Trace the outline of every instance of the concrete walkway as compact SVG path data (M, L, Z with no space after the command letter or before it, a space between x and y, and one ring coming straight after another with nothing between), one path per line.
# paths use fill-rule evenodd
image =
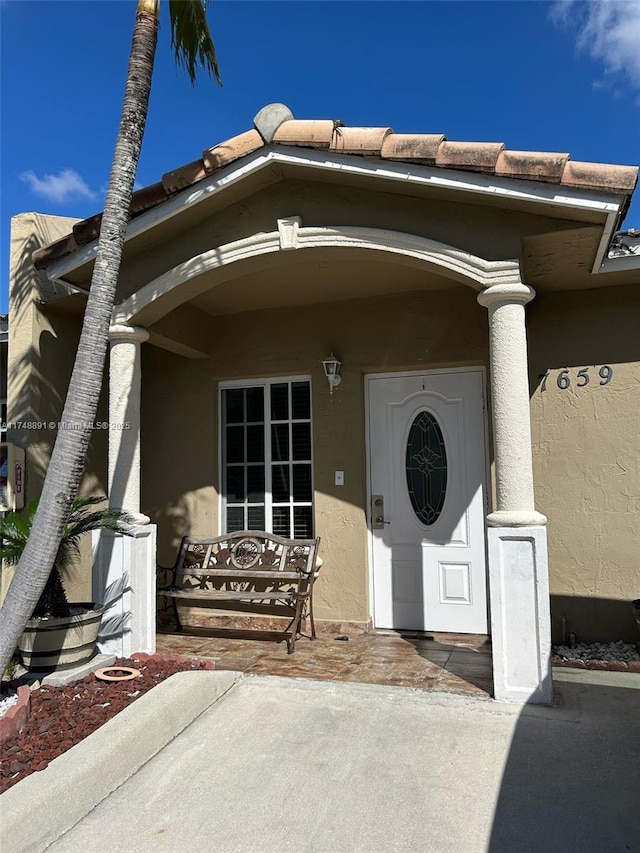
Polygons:
M336 853L449 853L527 853L613 853L640 850L640 675L563 671L557 672L558 707L515 707L488 700L377 686L238 675L234 684L230 673L189 673L203 687L205 677L228 681L214 689L213 702L178 735L47 849L55 853L123 853L153 851L223 853ZM173 714L166 702L177 698L161 685L126 711L144 712L146 720L134 737L154 739L153 713ZM53 770L72 798L76 781L55 768L56 761L43 775ZM2 853L42 847L11 847L11 838L4 837ZM155 694L156 709L140 706ZM117 747L112 760L123 760Z

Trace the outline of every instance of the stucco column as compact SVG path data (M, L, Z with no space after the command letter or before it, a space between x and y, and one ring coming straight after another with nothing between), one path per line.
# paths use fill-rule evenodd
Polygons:
M478 300L489 312L490 360L495 468L497 507L487 518L487 534L494 693L496 699L510 702L551 704L553 700L550 657L551 643L546 518L534 509L534 498L525 306L535 295L533 289L520 282L490 286L478 296Z
M141 343L148 339L149 333L145 328L122 325L112 325L109 331L110 347L109 387L109 446L108 461L109 495L111 505L120 507L136 516L140 524L149 524L149 518L140 513L140 443Z
M489 525L511 527L546 524L546 517L535 511L534 504L527 347L524 306L536 295L533 289L521 283L493 285L478 295L478 302L489 310L491 393L497 506L487 519Z
M140 513L140 408L141 378L140 347L149 336L147 329L114 324L110 329L109 408L109 442L108 465L110 505L124 509L136 518L129 536L120 536L107 531L96 531L93 535L93 598L106 604L97 645L103 653L126 657L137 651L155 652L155 606L156 526L149 523L149 518Z

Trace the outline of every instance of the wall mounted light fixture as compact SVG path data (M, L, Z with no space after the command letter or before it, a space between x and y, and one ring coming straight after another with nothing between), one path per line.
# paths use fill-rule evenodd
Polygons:
M328 381L330 389L330 394L333 394L334 388L340 385L341 381L340 371L341 367L341 362L331 353L329 357L325 358L322 362L325 375Z

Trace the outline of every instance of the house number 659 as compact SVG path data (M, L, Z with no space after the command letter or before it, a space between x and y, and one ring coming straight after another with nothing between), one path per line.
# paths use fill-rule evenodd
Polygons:
M597 377L593 381L598 383L601 386L607 385L613 379L613 368L609 365L601 365L597 370ZM556 379L556 385L561 390L566 390L570 388L572 383L572 372L567 369L563 369L557 372ZM582 368L576 372L573 380L578 388L583 388L591 382L592 378L589 372L590 368ZM547 390L547 383L551 374L548 370L547 372L538 376L542 380L540 388L541 393Z

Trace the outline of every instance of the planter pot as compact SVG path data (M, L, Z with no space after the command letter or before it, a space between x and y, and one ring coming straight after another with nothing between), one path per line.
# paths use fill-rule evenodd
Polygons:
M33 618L29 620L20 640L18 647L25 667L32 670L51 670L71 667L90 659L93 655L104 609L100 604L79 602L70 604L72 613L71 617L53 618Z

